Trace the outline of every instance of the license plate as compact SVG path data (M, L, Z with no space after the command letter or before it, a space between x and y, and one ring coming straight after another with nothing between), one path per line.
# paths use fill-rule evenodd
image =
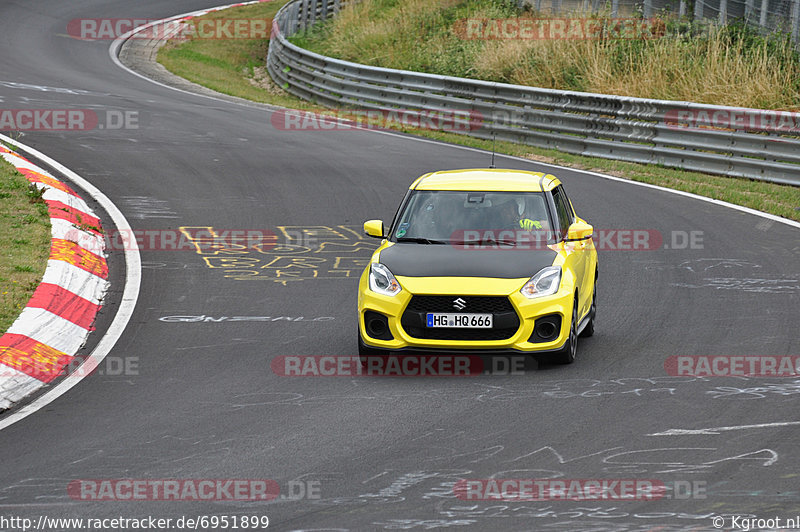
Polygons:
M427 313L426 318L427 328L492 328L493 324L493 314L464 313Z

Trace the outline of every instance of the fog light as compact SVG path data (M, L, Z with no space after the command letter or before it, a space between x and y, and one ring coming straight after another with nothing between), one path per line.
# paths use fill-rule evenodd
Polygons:
M561 326L561 315L557 314L551 314L536 319L533 333L528 341L531 343L542 343L554 341L558 336Z
M380 340L393 340L394 338L390 330L387 317L375 311L364 311L364 321L367 334L372 338Z

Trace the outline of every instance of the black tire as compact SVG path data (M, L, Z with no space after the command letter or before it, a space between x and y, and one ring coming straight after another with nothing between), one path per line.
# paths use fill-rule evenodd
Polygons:
M358 336L358 352L360 360L362 367L368 367L368 360L372 357L379 356L379 351L366 345L363 341L359 331Z
M589 320L580 335L582 337L591 337L594 333L594 325L596 313L596 299L597 279L596 275L593 289L592 300L592 304L590 310L589 316Z
M574 362L576 358L577 350L578 333L577 332L577 309L578 303L577 296L573 304L572 317L570 325L570 332L568 338L561 351L555 353L553 358L555 363L560 364L570 364Z

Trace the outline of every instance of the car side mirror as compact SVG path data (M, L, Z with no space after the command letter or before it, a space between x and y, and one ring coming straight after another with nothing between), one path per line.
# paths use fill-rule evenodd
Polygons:
M578 220L569 226L566 241L572 242L575 241L581 241L589 239L593 236L593 227L589 224L581 220Z
M369 236L376 238L384 238L384 225L382 220L369 220L364 223L364 232Z

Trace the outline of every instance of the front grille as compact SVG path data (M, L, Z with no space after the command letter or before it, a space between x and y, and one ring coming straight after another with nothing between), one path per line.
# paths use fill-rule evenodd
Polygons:
M404 327L407 333L414 338L438 340L477 341L505 340L513 336L517 329L458 329L415 327Z
M466 296L450 295L446 296L418 295L412 297L401 319L401 324L406 332L411 336L419 339L478 341L504 340L512 337L517 331L519 327L519 319L509 299L504 296ZM474 313L493 314L494 327L490 329L429 328L425 326L425 315L429 312L456 313ZM455 308L453 301L460 298L463 302L463 309Z
M421 312L440 312L455 313L459 312L470 313L499 313L514 312L513 306L507 296L465 296L451 295L445 296L433 295L414 295L409 303L406 310ZM453 306L453 301L460 298L465 301L465 305L464 309L460 311Z

